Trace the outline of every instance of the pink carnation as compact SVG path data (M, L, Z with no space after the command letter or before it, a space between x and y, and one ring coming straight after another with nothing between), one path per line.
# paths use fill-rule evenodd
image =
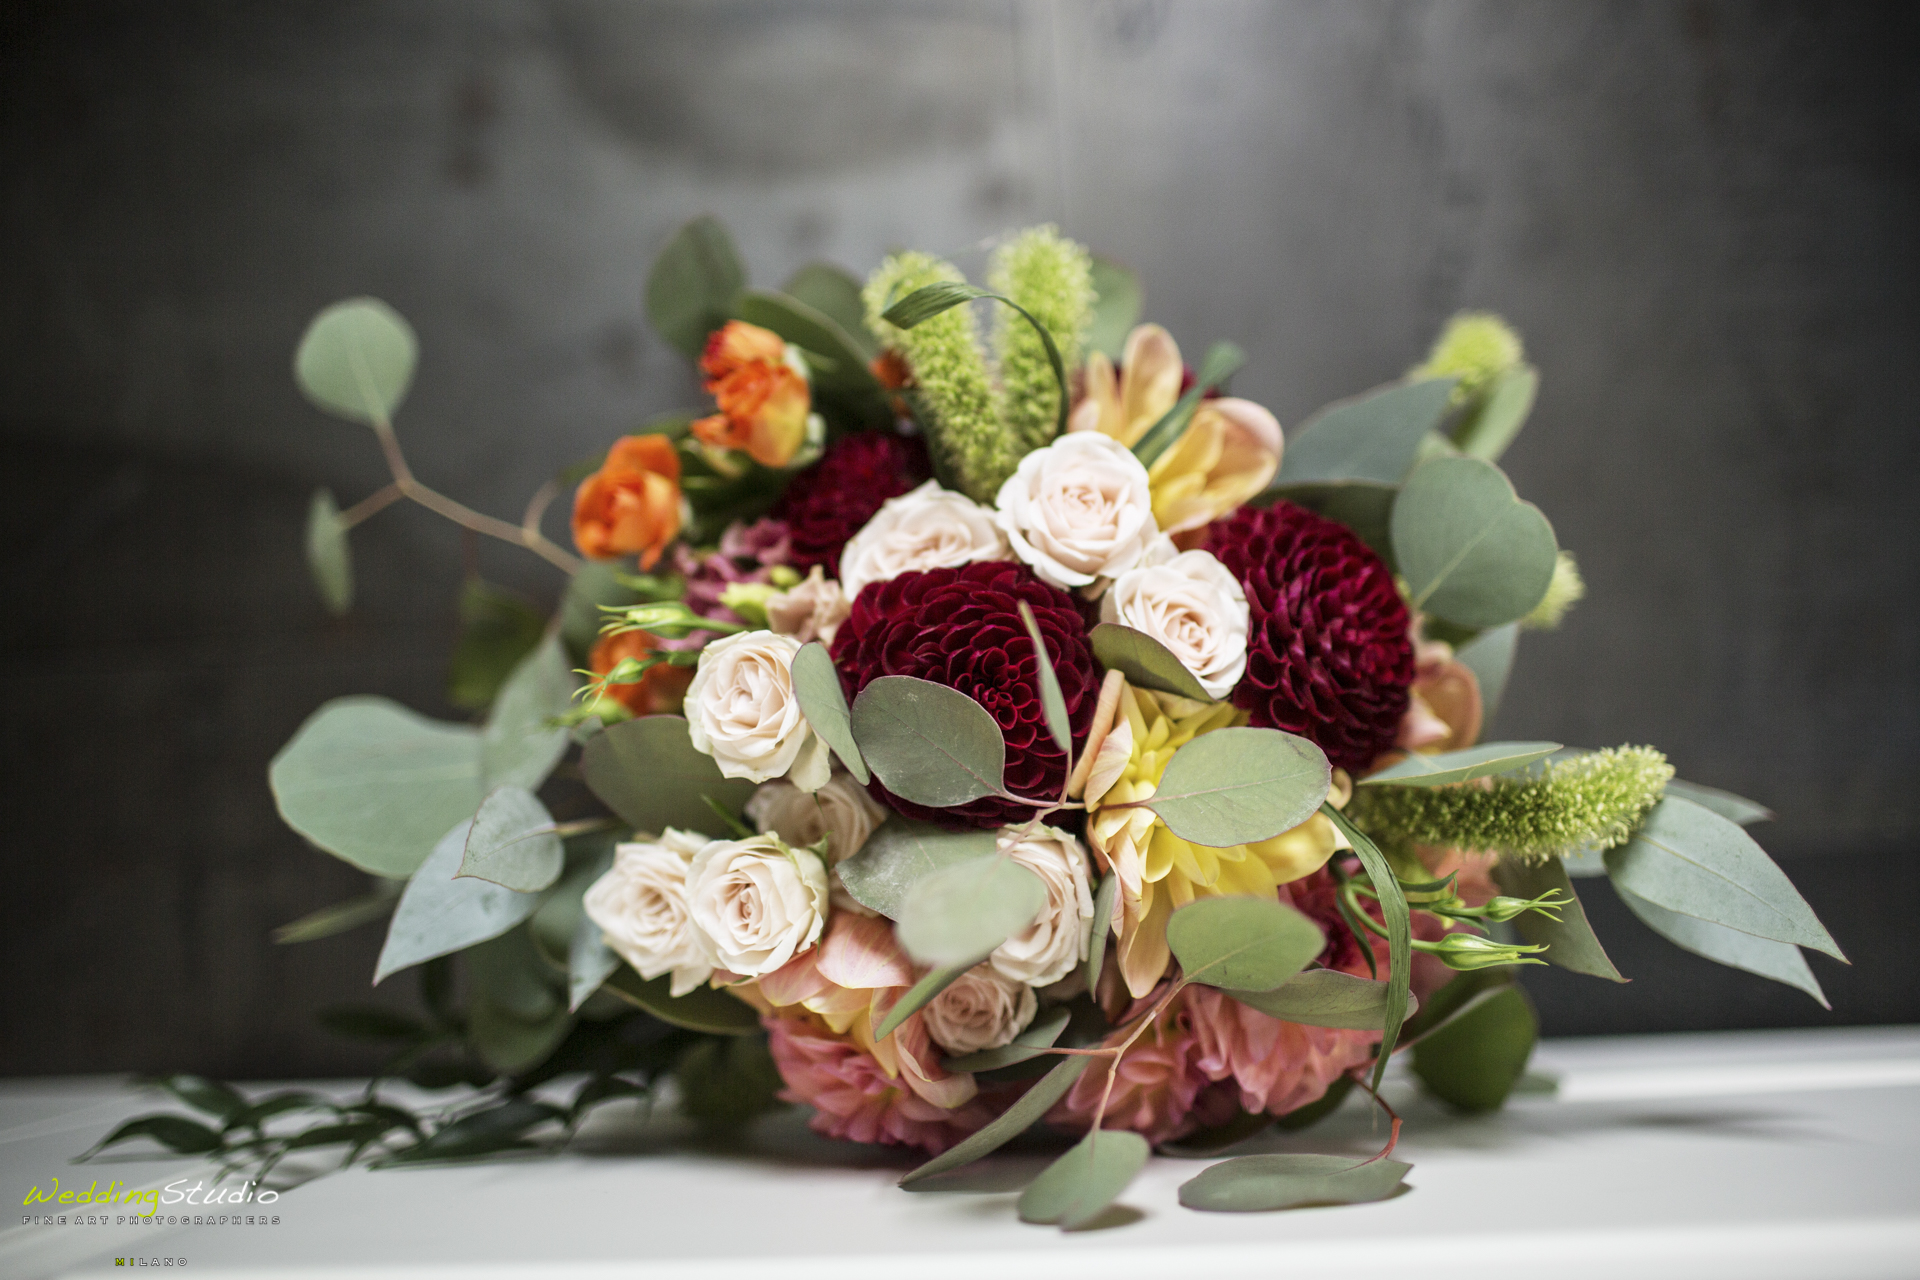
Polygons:
M1215 990L1194 986L1185 995L1196 1047L1198 1068L1210 1081L1230 1081L1238 1088L1240 1105L1247 1111L1282 1115L1319 1099L1336 1078L1350 1068L1368 1062L1378 1033L1315 1027L1280 1020L1250 1008Z
M815 1110L808 1125L829 1138L919 1147L933 1154L942 1151L991 1120L994 1111L977 1101L952 1109L942 1108L915 1095L901 1078L890 1078L874 1058L843 1037L833 1035L809 1019L773 1016L762 1019L769 1033L769 1047L787 1088L781 1095L785 1100L807 1104Z
M1156 1021L1153 1027L1129 1048L1121 1060L1102 1122L1102 1128L1131 1130L1158 1144L1199 1128L1204 1119L1195 1115L1196 1103L1211 1081L1199 1064L1200 1048L1193 1024L1190 991L1178 998ZM1096 1060L1078 1079L1063 1100L1048 1114L1050 1122L1077 1131L1087 1130L1107 1088L1109 1072L1104 1060ZM1135 1004L1128 1016L1143 1013L1160 994L1158 990ZM1129 1033L1123 1030L1110 1035L1103 1044L1116 1045Z

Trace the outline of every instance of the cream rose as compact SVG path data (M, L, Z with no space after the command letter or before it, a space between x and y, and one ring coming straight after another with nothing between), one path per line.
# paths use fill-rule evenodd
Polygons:
M1046 891L1046 905L1032 925L1010 937L989 956L987 963L1003 977L1032 986L1044 986L1060 980L1075 967L1086 951L1091 928L1093 909L1087 854L1078 840L1068 833L1040 825L1025 840L1009 844L1018 828L1004 828L1000 834L1001 850L1040 879Z
M841 584L849 602L869 583L885 581L906 572L958 566L977 561L1010 559L1012 552L991 511L931 479L909 493L887 501L868 523L848 541L841 555Z
M999 1047L1010 1043L1033 1020L1037 1010L1037 1000L1031 986L1004 976L984 962L961 975L924 1007L922 1014L928 1034L951 1054L962 1055Z
M1164 645L1216 700L1225 697L1242 676L1246 666L1249 607L1240 583L1218 559L1204 550L1177 552L1170 539L1159 539L1140 565L1121 575L1101 600L1101 618L1140 631Z
M803 645L817 639L830 645L838 629L850 614L849 600L838 581L824 578L822 567L815 565L805 580L788 590L769 595L764 603L770 629L779 635L792 637Z
M829 750L805 721L792 687L791 662L801 646L799 640L765 631L736 634L709 644L702 652L684 703L692 746L714 758L724 776L762 782L784 775L804 791L816 790L829 780L831 769Z
M827 876L823 862L811 850L791 848L776 836L762 835L747 839L710 841L692 856L687 873L687 896L692 920L697 927L711 965L751 978L777 970L821 938L829 908Z
M816 793L808 794L782 779L761 785L745 805L746 814L762 832L772 832L795 848L815 846L823 837L829 840L827 860L833 908L870 916L875 913L852 898L840 884L836 866L859 850L888 813L848 773L838 770L827 784Z
M589 888L581 901L586 914L602 931L606 944L646 979L671 973L670 994L681 996L709 979L713 969L688 907L687 880L690 859L709 842L705 836L668 827L658 840L617 844L612 867Z
M996 495L996 521L1007 534L1014 554L1044 580L1062 588L1078 588L1120 576L1138 563L1159 533L1153 517L1147 470L1125 445L1097 431L1063 435L1050 445L1027 454Z

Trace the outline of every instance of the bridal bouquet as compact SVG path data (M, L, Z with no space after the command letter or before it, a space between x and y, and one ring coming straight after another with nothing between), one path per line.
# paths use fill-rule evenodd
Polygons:
M646 305L661 336L697 362L712 411L650 424L543 487L519 525L479 515L412 477L393 422L415 366L416 340L400 316L371 298L328 307L300 343L295 375L315 405L373 428L394 482L346 511L316 494L307 543L319 589L335 611L351 605L348 529L400 498L540 554L569 576L553 616L470 579L449 694L476 722L432 721L383 698L344 697L319 708L271 764L279 812L307 841L377 877L375 893L287 927L292 940L391 917L374 981L419 966L429 1018L333 1010L333 1025L395 1042L394 1073L427 1085L482 1084L480 1098L432 1124L371 1102L329 1114L353 1149L390 1162L467 1156L514 1146L671 1077L683 1108L708 1123L737 1123L780 1101L806 1104L820 1133L929 1153L902 1183L925 1186L1037 1125L1078 1139L1019 1198L1022 1218L1074 1228L1102 1215L1151 1153L1215 1153L1270 1126L1300 1129L1379 1080L1397 1050L1426 1088L1462 1110L1497 1108L1523 1077L1537 1023L1514 969L1539 962L1622 982L1583 914L1574 881L1603 874L1642 921L1689 951L1821 994L1799 948L1840 952L1788 880L1744 830L1764 809L1680 780L1656 749L1481 741L1524 629L1552 627L1583 592L1574 561L1495 463L1527 419L1538 381L1515 333L1492 315L1457 316L1411 373L1316 414L1288 438L1268 409L1226 392L1243 353L1220 342L1192 368L1169 332L1139 319L1135 280L1045 226L1003 238L978 288L951 263L917 251L890 256L864 281L814 265L776 291L751 290L723 228L706 218L681 229L652 270ZM1236 1211L1377 1199L1399 1187L1398 1117L1378 1157L1254 1154L1213 1163L1181 1190L1191 1208ZM547 537L543 512L571 489L571 551ZM584 1072L570 1103L533 1090Z

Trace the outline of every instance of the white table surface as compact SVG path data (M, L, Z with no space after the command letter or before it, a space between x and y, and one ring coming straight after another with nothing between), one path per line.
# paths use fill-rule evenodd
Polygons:
M1156 1157L1122 1199L1124 1225L1069 1234L1017 1222L1011 1194L906 1194L893 1185L910 1158L814 1138L793 1114L760 1122L736 1151L689 1146L677 1121L646 1120L628 1103L607 1106L572 1151L556 1157L430 1169L330 1174L284 1194L276 1226L35 1225L20 1220L57 1206L34 1204L0 1222L0 1278L121 1275L114 1258L185 1258L186 1273L300 1280L593 1280L627 1276L687 1280L927 1280L1081 1276L1179 1278L1528 1275L1561 1279L1920 1277L1920 1027L1548 1041L1533 1066L1561 1076L1558 1095L1520 1097L1495 1117L1455 1118L1401 1084L1390 1087L1408 1120L1398 1155L1414 1163L1409 1192L1381 1204L1248 1215L1199 1214L1177 1206L1176 1190L1202 1163ZM195 1160L120 1159L73 1166L67 1161L124 1116L159 1109L158 1100L99 1077L0 1083L0 1159L12 1204L59 1174L62 1187L117 1178L136 1188L206 1175ZM1354 1100L1314 1131L1257 1141L1254 1149L1371 1153L1380 1143L1364 1109ZM1044 1155L1000 1155L978 1166L988 1178L1037 1167Z

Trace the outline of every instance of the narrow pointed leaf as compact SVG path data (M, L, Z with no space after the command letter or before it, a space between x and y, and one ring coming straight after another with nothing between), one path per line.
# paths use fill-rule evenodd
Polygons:
M919 288L892 303L882 314L882 320L904 330L909 330L957 306L979 299L993 296L989 291L958 281L938 281Z
M569 1011L576 1012L585 1001L598 990L620 965L619 957L606 945L601 927L582 912L575 926L568 949Z
M1090 639L1095 656L1105 669L1121 671L1132 684L1205 702L1213 701L1194 675L1169 650L1145 633L1114 623L1101 623L1093 629Z
M879 354L878 345L867 331L860 281L844 270L827 263L815 262L802 267L784 283L781 292L813 309L833 321L856 346L866 361Z
M1774 819L1776 814L1759 803L1725 790L1673 779L1667 784L1666 794L1688 800L1702 806L1743 827Z
M998 837L991 831L951 831L895 813L883 823L854 856L839 864L837 869L844 887L859 903L891 919L898 919L907 895L914 885L935 871L994 854Z
M176 1116L156 1115L131 1120L118 1126L91 1149L89 1155L131 1139L145 1137L179 1154L201 1154L221 1150L221 1136L214 1130L196 1121Z
M1372 1085L1377 1091L1411 1005L1411 920L1409 907L1391 866L1379 848L1329 803L1320 809L1348 839L1377 893L1389 938L1389 989L1383 1029L1372 1076Z
M320 311L307 328L297 348L294 361L295 380L307 397L321 409L345 419L369 424L390 419L406 395L417 362L418 342L409 324L392 308L376 298L362 297L338 302Z
M1537 507L1519 500L1507 478L1492 464L1473 458L1441 457L1416 466L1403 485L1391 517L1391 532L1397 565L1407 581L1412 606L1465 628L1497 627L1525 616L1547 592L1559 551L1551 525Z
M1516 656L1519 627L1517 623L1510 623L1485 630L1457 650L1455 657L1473 672L1480 690L1484 723L1490 723L1501 702Z
M866 764L892 793L913 803L943 809L1002 792L1006 745L997 721L974 700L950 688L913 677L887 676L871 681L856 698L851 713L851 730Z
M1206 733L1181 746L1167 765L1153 796L1145 802L1175 834L1201 845L1225 847L1261 841L1290 830L1311 818L1329 793L1332 770L1323 752L1308 740L1278 730L1238 727Z
M1616 884L1615 889L1626 906L1645 924L1681 948L1718 963L1777 981L1804 991L1825 1008L1831 1007L1800 949L1792 944L1768 940L1672 911L1640 898Z
M1136 1133L1117 1129L1093 1131L1046 1169L1020 1196L1017 1207L1022 1222L1057 1225L1069 1230L1086 1225L1107 1209L1136 1177L1152 1152L1146 1140Z
M1039 1055L1056 1042L1070 1020L1070 1011L1063 1005L1039 1016L1009 1044L948 1060L943 1064L946 1070L957 1072L975 1072L992 1070L1028 1060Z
M1512 772L1539 761L1563 749L1563 744L1550 742L1494 742L1456 751L1431 755L1411 754L1401 761L1362 780L1358 785L1441 786Z
M1362 481L1397 486L1414 466L1423 439L1444 420L1455 380L1445 378L1387 385L1325 407L1290 435L1275 486L1336 481Z
M929 1003L961 976L980 962L985 955L979 955L959 962L935 967L915 983L890 1009L873 1033L875 1041L883 1040L915 1013Z
M1269 991L1224 990L1232 998L1272 1017L1299 1024L1344 1029L1378 1030L1384 1028L1390 995L1390 984L1327 969L1313 969L1301 972Z
M668 1024L690 1030L725 1035L748 1035L760 1030L759 1016L752 1007L726 992L709 987L700 987L678 998L670 995L670 979L666 974L654 979L644 979L628 966L620 964L606 979L602 987Z
M1199 371L1196 383L1180 396L1178 401L1135 442L1131 450L1143 466L1152 467L1156 460L1184 434L1201 402L1207 394L1214 391L1245 363L1245 352L1232 342L1217 342L1210 347Z
M919 880L905 897L895 931L900 943L918 962L944 965L955 964L989 954L1013 934L1029 926L1046 905L1046 889L1036 874L1010 859L998 856L967 861L935 872Z
M1023 1132L1042 1117L1071 1087L1092 1061L1087 1055L1072 1055L1064 1058L1005 1111L985 1126L951 1148L908 1173L899 1182L906 1187L938 1174L962 1167L989 1154Z
M482 775L487 786L516 785L535 791L548 777L568 748L569 732L554 722L570 709L576 681L558 636L548 636L514 667L494 701L482 734Z
M1594 933L1565 868L1557 858L1534 864L1515 859L1502 859L1492 870L1493 877L1505 895L1532 900L1556 889L1573 901L1560 909L1558 922L1538 912L1525 912L1511 923L1525 943L1547 947L1541 958L1560 967L1615 982L1628 981L1617 970Z
M1227 896L1199 898L1173 912L1167 926L1167 942L1188 981L1235 991L1266 992L1280 986L1314 960L1325 947L1325 937L1320 928L1296 909L1268 898Z
M1111 934L1111 921L1117 901L1119 886L1119 876L1110 873L1100 884L1095 894L1093 915L1086 957L1086 987L1089 992L1097 991Z
M851 717L838 674L825 647L814 641L803 646L792 660L791 677L795 695L807 723L833 751L862 786L868 785L871 775L853 737Z
M538 894L516 892L481 879L455 877L464 857L471 820L461 822L444 836L408 883L397 906L376 967L375 985L391 974L433 958L460 951L506 932L531 916L541 902Z
M482 802L470 829L458 876L482 879L523 894L543 890L557 879L564 864L564 848L550 813L528 789L512 785L495 788Z
M353 579L351 557L346 528L330 491L322 487L314 492L310 505L306 534L306 550L309 567L318 592L328 611L337 616L345 614L350 608L353 596Z
M1349 1156L1291 1153L1242 1156L1212 1166L1179 1188L1179 1203L1188 1208L1216 1212L1253 1212L1279 1210L1316 1205L1352 1204L1383 1200L1398 1190L1412 1165L1387 1158L1360 1162Z
M1029 605L1021 601L1019 612L1035 650L1037 671L1046 721L1051 738L1061 751L1072 757L1071 727L1052 658Z
M737 812L752 794L755 785L744 779L725 779L713 759L692 747L686 720L675 716L647 716L608 727L588 741L580 759L588 787L626 823L639 830L657 834L669 826L702 832L714 824L713 813L702 797L710 797Z
M325 907L275 929L271 936L275 944L290 945L334 936L385 918L391 914L398 899L403 882L384 878L376 881L377 888L367 895Z

